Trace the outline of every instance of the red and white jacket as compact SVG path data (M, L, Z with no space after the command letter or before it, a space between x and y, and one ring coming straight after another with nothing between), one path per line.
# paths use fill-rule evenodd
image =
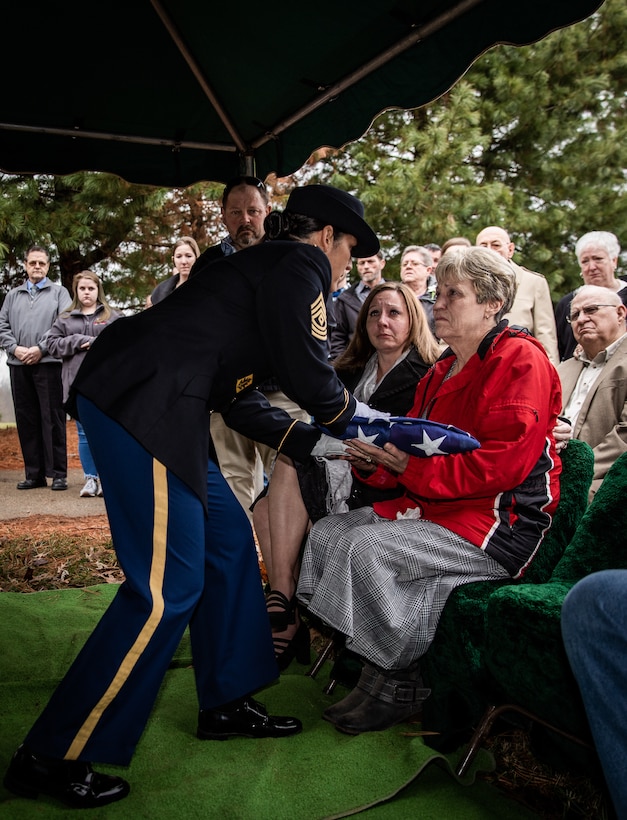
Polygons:
M484 550L507 569L512 577L521 577L534 556L550 524L559 499L560 458L556 453L553 431L561 405L561 389L558 375L539 342L524 330L511 328L503 321L484 338L477 352L454 378L445 379L454 359L452 351L448 349L418 384L413 408L407 415L454 425L469 432L479 440L481 447L471 452L422 458L411 456L406 470L399 476L381 467L364 481L371 486L385 488L401 485L405 491L401 497L373 504L378 515L392 519L412 508L419 510L420 516L448 528Z

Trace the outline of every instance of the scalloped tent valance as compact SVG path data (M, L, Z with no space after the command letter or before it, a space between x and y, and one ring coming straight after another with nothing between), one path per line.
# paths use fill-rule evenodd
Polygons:
M597 0L516 0L504 5L502 0L339 0L327 7L279 0L271 4L241 0L234 6L198 0L111 0L102 4L70 0L63 3L10 2L3 11L3 42L0 51L3 85L0 113L0 169L6 172L63 174L84 170L112 172L131 182L179 188L201 180L222 182L239 173L288 175L298 169L314 150L325 145L339 147L364 134L376 115L388 108L410 109L428 103L450 88L482 52L498 43L521 45L537 41L553 30L586 18L602 4Z

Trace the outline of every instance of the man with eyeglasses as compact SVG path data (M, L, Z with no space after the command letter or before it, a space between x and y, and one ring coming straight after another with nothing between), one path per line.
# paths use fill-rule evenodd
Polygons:
M402 252L400 262L400 280L410 288L419 302L426 315L431 330L435 337L435 326L433 312L433 306L435 302L435 295L436 283L433 273L435 267L431 253L426 247L418 245L408 245Z
M513 325L525 327L544 347L550 360L556 366L559 361L555 317L548 282L543 275L515 263L512 258L516 248L507 231L499 226L490 226L481 230L475 239L475 245L488 248L496 252L508 261L516 277L517 291L512 310L504 317Z
M575 292L567 319L572 329L575 341L579 345L576 355L558 365L558 372L562 387L563 405L561 416L570 421L570 436L587 442L594 450L594 476L589 495L591 501L612 464L627 448L627 329L626 324L627 308L616 291L593 285L584 285Z
M617 238L613 233L606 231L593 231L582 235L575 245L575 252L580 268L580 274L585 285L599 286L611 289L618 294L623 304L627 305L627 282L616 275L620 246ZM578 291L574 290L562 298L555 307L555 314L560 361L564 361L572 356L577 344L572 328L568 321L574 296Z
M264 219L270 212L269 196L265 184L256 177L243 175L234 178L227 183L223 192L221 206L221 217L228 234L219 243L210 247L201 254L190 272L190 277L211 275L211 262L258 244L264 239ZM251 506L264 487L264 473L269 477L277 453L268 446L253 441L228 427L219 413L213 412L211 418L210 428L213 443L222 473L252 523ZM288 412L292 417L302 421L309 421L309 415L285 395L276 382L267 382L260 386L269 403Z
M61 361L48 353L46 337L54 321L73 301L66 288L49 280L50 255L45 248L34 244L26 252L24 262L27 278L23 284L9 291L0 310L0 345L7 353L17 430L25 466L25 479L17 484L18 490L28 490L47 486L47 476L52 478L51 490L67 490L66 414L64 409L61 376Z

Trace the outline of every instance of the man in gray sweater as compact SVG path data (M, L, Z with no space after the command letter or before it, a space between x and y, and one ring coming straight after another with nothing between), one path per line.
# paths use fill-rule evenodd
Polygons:
M25 466L25 479L17 484L17 488L26 490L47 486L46 476L52 477L52 490L66 490L67 485L66 415L63 408L61 374L61 361L49 355L45 337L59 314L71 304L70 294L65 287L51 282L48 278L50 259L48 251L40 246L31 246L24 257L27 279L23 284L9 291L0 310L0 345L7 353L17 430Z

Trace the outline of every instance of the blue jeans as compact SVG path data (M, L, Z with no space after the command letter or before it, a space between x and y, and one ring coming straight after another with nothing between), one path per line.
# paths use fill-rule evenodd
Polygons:
M593 737L617 816L621 820L627 819L627 569L598 571L580 580L567 594L562 607L562 633L568 658L581 692Z
M97 479L98 475L94 460L91 452L83 426L77 419L76 424L78 435L78 444L79 456L84 473L85 478L90 477Z

